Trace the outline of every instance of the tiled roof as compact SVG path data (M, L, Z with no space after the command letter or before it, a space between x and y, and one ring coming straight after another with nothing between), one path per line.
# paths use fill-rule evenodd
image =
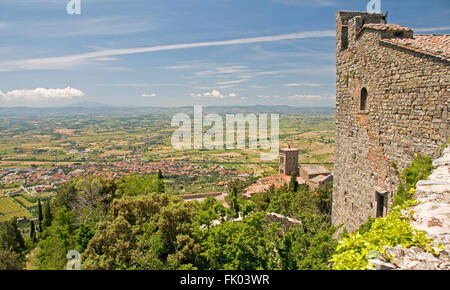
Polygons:
M382 42L391 44L411 50L426 54L435 56L442 59L450 60L450 35L441 35L432 34L428 35L414 35L414 38L398 38L384 39L380 41Z
M386 31L412 31L412 29L410 28L394 24L366 24L362 27L365 28L369 28L377 30Z

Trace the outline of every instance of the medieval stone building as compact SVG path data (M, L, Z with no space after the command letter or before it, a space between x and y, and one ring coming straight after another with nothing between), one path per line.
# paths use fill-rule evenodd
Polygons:
M299 150L295 148L290 148L289 146L288 148L284 148L279 150L279 174L284 175L291 175L292 172L296 172L297 176L299 175L298 162L298 158Z
M343 224L351 233L366 221L368 217L385 216L392 204L398 183L393 164L397 166L399 171L410 164L416 152L437 158L441 153L443 145L448 143L449 131L450 71L450 35L416 35L411 28L386 23L385 15L356 12L337 12L336 23L337 32L336 95L336 137L332 220L334 225Z

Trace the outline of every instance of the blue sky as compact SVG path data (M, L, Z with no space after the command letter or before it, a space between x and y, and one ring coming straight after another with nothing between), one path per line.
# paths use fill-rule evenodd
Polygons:
M151 106L228 105L252 105L333 106L335 90L335 13L339 10L365 11L368 0L106 0L81 0L81 15L67 15L66 8L67 0L0 0L0 106L57 106L83 101L97 102L114 105ZM382 0L382 12L389 11L388 22L418 29L420 33L450 33L450 0L445 0Z

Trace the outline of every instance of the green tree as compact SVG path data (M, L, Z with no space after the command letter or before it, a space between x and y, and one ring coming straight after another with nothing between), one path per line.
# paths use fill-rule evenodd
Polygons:
M75 246L74 237L74 224L76 215L74 210L70 211L63 207L56 210L52 225L46 228L43 232L37 246L38 250L36 254L36 258L35 262L38 269L49 270L64 269L67 262L66 256L69 250L73 250Z
M57 194L52 201L53 208L60 208L65 207L68 211L75 210L76 216L76 221L78 225L91 222L95 223L106 218L111 202L115 197L115 193L117 189L117 182L113 180L109 180L98 176L89 176L76 178L64 184L57 190Z
M165 189L164 178L161 170L159 168L158 173L158 192L161 193L165 193Z
M77 190L76 185L74 181L70 181L63 184L56 189L56 194L52 201L54 207L57 208L65 207L69 210L72 210L77 198Z
M298 185L297 178L297 173L296 171L292 171L291 174L291 176L289 184L289 191L294 193L297 192L299 184Z
M267 209L268 212L273 212L281 214L287 216L293 216L291 211L291 207L294 199L294 196L292 192L286 191L282 188L278 188L280 189L276 189L274 194Z
M39 233L42 233L42 222L43 218L42 207L40 199L38 199L38 227Z
M36 236L35 225L33 221L31 221L30 224L30 240L34 243L36 243L37 239Z
M275 192L275 186L272 184L265 192L252 195L251 199L255 204L255 209L258 211L266 211L269 206L271 199Z
M300 218L301 226L291 228L285 236L283 240L282 245L279 250L282 262L282 268L292 270L321 270L330 269L331 264L329 261L335 251L337 243L332 237L336 229L330 226L327 220L320 216L316 217L310 215L306 215Z
M8 221L4 221L0 223L0 248L14 252L20 255L22 255L26 249L24 240L17 226L16 218L12 218L12 219Z
M156 193L150 193L145 195L133 196L124 196L123 198L114 200L111 206L112 221L107 221L97 224L94 234L83 254L83 268L90 269L176 269L186 264L198 264L197 257L199 257L200 246L198 241L194 240L192 236L192 226L198 211L198 202L187 203L178 197Z
M327 215L327 216L331 215L332 205L332 201L333 183L329 182L319 187L315 190L316 198L316 205L318 209L323 215Z
M207 269L245 270L266 269L275 269L279 268L279 258L277 254L276 248L280 241L279 236L275 233L280 230L277 224L268 225L262 213L258 212L247 217L241 222L235 222L227 221L211 228L207 231L206 236L201 240L203 250L201 255L207 260Z
M158 175L147 175L129 174L131 175L124 176L118 185L117 193L118 197L127 196L135 196L161 192L162 188L163 181L159 180Z
M25 265L25 262L22 256L12 251L1 248L0 249L0 270L20 270L24 269Z
M47 201L45 204L44 208L43 217L43 227L47 227L51 225L52 219L53 219L51 211L50 201Z
M18 231L17 223L15 218L8 221L4 221L0 223L0 270L16 270L23 269L25 265L25 255L26 247L25 242L19 230Z
M241 208L239 202L239 198L244 188L244 185L241 180L236 178L237 179L234 179L228 183L228 194L227 198L226 198L230 206L234 213L234 216L237 217Z
M87 247L88 244L94 235L94 231L92 227L88 224L82 224L75 232L75 236L76 250L81 253L83 253Z

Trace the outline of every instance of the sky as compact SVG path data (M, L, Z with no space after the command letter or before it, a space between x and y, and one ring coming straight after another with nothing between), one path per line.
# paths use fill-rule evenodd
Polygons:
M365 11L369 0L97 0L81 0L81 14L69 15L66 10L67 0L0 0L0 107L27 106L31 107L62 106L80 102L92 102L118 106L167 107L202 105L282 105L312 107L335 106L335 15L338 10ZM414 28L417 33L450 34L450 0L381 0L381 11L389 13L388 22Z

